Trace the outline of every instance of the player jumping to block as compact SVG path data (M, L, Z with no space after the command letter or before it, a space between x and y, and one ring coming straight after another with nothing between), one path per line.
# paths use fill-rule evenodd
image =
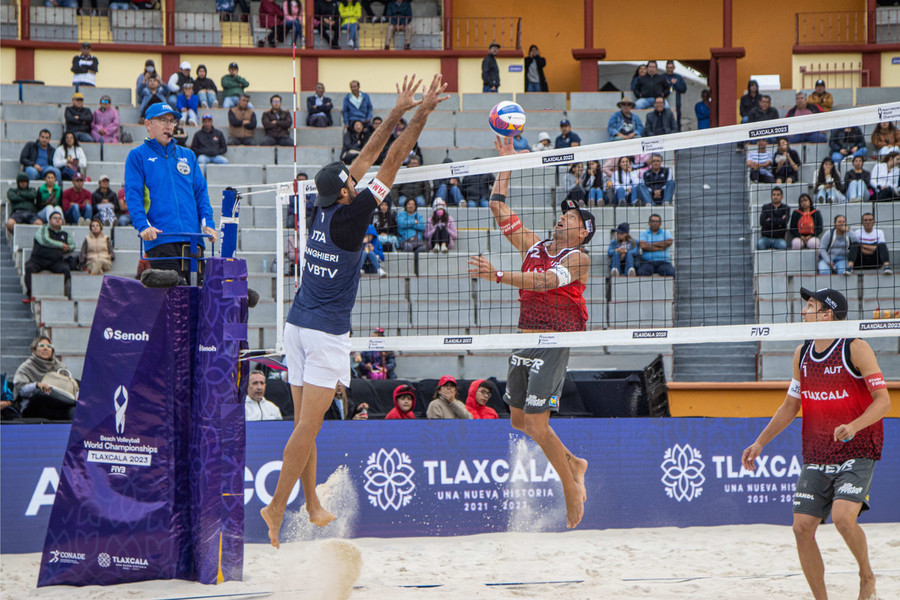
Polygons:
M527 333L585 331L588 315L583 294L590 269L590 259L580 248L589 242L595 231L594 216L568 199L561 204L562 213L550 239L542 241L534 232L526 228L505 202L509 187L510 171L500 172L491 191L490 209L503 234L520 253L523 261L520 273L506 273L496 269L485 256L471 256L469 273L480 278L519 288L520 300L519 332ZM532 438L540 447L560 477L566 502L567 528L574 528L582 520L586 496L584 478L588 463L567 449L549 424L550 411L558 411L569 355L569 348L533 348L516 350L511 354L504 401L510 406L512 426ZM511 138L498 139L495 143L499 156L515 155Z
M316 438L327 410L333 400L337 381L350 385L350 342L351 314L358 288L364 234L379 203L387 196L398 170L416 143L429 115L446 96L440 96L446 87L438 73L418 101L413 98L422 81L410 76L397 86L398 96L396 105L348 168L338 161L327 165L314 177L318 192L307 243L303 278L288 316L284 332L284 344L295 412L295 427L285 447L282 467L275 492L269 505L261 510L273 546L279 547L279 534L289 495L298 477L301 481L310 522L323 527L336 518L321 505L316 493ZM357 194L355 186L379 157L391 133L404 114L416 106L420 106L409 124L392 145L376 176L366 189Z
M815 538L817 527L831 514L834 524L858 562L860 579L859 600L876 599L875 578L869 560L865 533L857 522L858 515L868 508L868 498L875 462L881 458L883 442L883 417L890 411L890 397L874 353L863 339L842 339L809 340L796 349L793 358L793 379L783 403L753 444L743 451L742 467L752 471L763 447L788 426L802 408L802 442L803 466L797 482L793 502L793 528L802 569L815 598L821 600L827 599L823 560ZM801 288L801 296L806 303L801 313L805 322L844 320L849 306L843 294L831 289L821 289L814 292Z

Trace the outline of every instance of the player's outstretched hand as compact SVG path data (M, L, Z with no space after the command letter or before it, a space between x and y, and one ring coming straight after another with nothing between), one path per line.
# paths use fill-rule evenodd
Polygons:
M496 270L489 260L482 255L470 256L468 263L470 267L468 271L470 275L491 281L495 278Z
M743 451L742 458L742 465L747 471L755 471L755 461L760 455L762 450L762 446L755 442Z
M432 81L427 90L423 91L422 107L430 112L434 110L439 103L448 99L449 95L445 96L441 96L448 84L442 82L442 75L438 73L434 75Z
M494 144L495 148L499 156L508 156L522 153L522 154L531 152L527 149L519 151L515 151L513 144L513 138L501 136L497 135Z
M422 103L422 100L415 100L414 96L422 82L422 79L416 80L416 74L405 76L402 84L396 83L398 97L396 104L396 108L400 109L403 113L407 112Z

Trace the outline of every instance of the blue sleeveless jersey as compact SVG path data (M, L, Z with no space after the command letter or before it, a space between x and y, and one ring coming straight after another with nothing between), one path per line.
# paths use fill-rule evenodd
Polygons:
M351 314L357 293L363 256L361 250L345 251L332 242L330 231L332 219L341 205L335 204L329 207L317 209L307 240L302 280L287 318L287 322L300 327L313 329L336 335L341 335L351 331Z

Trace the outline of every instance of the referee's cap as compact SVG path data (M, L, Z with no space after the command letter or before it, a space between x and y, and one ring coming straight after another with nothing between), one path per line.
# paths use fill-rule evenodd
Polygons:
M145 119L149 120L171 114L172 116L181 117L180 113L177 113L167 102L159 102L154 104L150 105L145 114Z
M340 194L340 190L345 186L350 177L349 171L346 165L339 161L335 161L324 166L315 176L315 182L318 194L314 204L318 207L327 207L333 205Z
M813 298L823 303L823 305L831 309L836 320L846 320L848 311L848 303L845 296L839 291L829 288L824 288L814 291L809 290L801 287L800 291L802 299L806 301Z
M578 206L572 199L567 199L562 201L560 208L563 213L573 209L578 211L588 235L584 239L582 243L584 245L588 244L592 238L596 230L595 216L591 212Z

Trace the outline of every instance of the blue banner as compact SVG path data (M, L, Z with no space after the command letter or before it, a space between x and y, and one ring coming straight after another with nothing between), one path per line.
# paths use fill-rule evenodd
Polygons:
M321 495L325 506L340 516L332 531L351 537L458 535L511 530L561 530L565 527L563 498L558 478L537 447L512 431L507 421L413 421L325 422L318 438L318 482L345 476L349 485L326 486L332 491ZM741 470L740 454L765 425L767 419L556 419L553 427L570 449L590 462L586 480L588 497L581 528L596 529L665 526L705 526L748 523L790 524L794 484L801 464L799 420L768 445L754 474ZM41 551L69 427L64 425L3 425L0 450L4 458L0 512L0 551L6 553ZM247 453L243 487L246 542L268 542L259 511L274 493L284 445L292 428L291 422L250 422L246 428ZM884 458L876 467L869 510L862 519L881 522L900 522L900 424L900 420L886 420ZM289 513L301 510L302 492L294 493L288 506ZM296 528L284 527L281 541L288 541Z

